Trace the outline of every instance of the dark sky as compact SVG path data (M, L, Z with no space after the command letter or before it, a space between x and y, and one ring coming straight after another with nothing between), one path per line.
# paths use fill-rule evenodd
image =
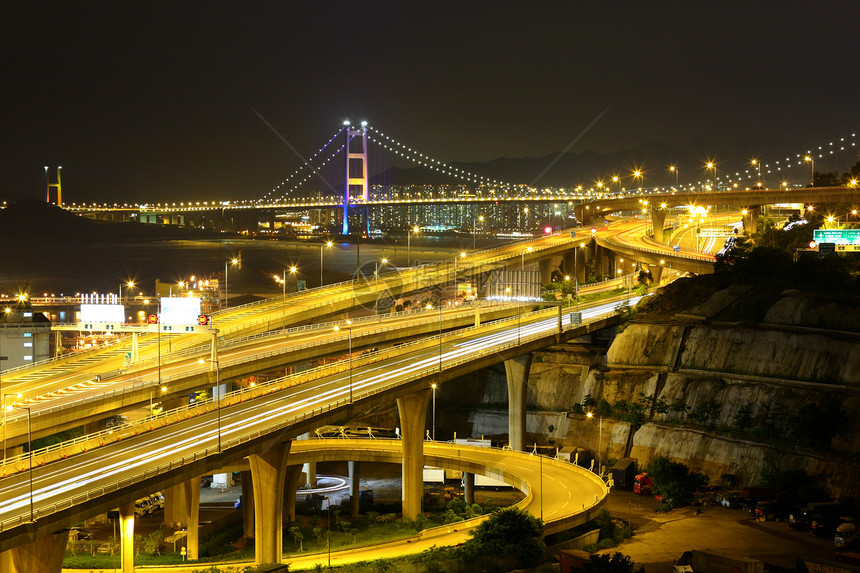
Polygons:
M3 60L0 192L44 196L44 165L62 165L65 201L146 201L260 198L299 165L295 154L253 113L256 109L299 153L311 155L337 130L343 117L364 121L443 161L484 161L499 157L539 156L563 150L606 107L610 110L570 151L618 152L652 140L680 144L699 137L724 143L791 140L811 147L851 133L858 128L860 75L859 4L854 1L731 1L715 2L443 1L111 2L18 0L3 2L0 48Z

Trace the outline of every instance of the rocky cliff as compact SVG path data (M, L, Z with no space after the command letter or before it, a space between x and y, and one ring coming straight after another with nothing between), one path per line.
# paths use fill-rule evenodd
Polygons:
M529 379L528 442L540 445L573 446L592 452L600 450L604 460L631 456L643 467L657 454L680 462L716 481L725 473L737 474L743 484L752 484L766 464L820 475L835 496L860 496L857 460L860 455L860 298L836 297L775 287L763 288L725 284L715 276L678 281L644 304L605 351L605 362L599 347L573 343L535 353ZM489 370L470 378L472 384L444 390L437 425L465 435L504 437L507 432L506 390L503 370ZM614 414L599 421L569 411L588 397L611 404L645 402L645 396L664 404L684 404L686 412L647 407L644 418L632 425ZM807 434L811 409L828 404L841 408L846 420L834 437L823 443L811 442Z

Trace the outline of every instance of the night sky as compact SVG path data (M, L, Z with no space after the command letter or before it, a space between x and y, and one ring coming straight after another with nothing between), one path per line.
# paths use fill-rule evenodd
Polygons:
M852 133L858 128L860 75L860 6L855 1L591 2L562 1L304 2L106 2L25 0L4 2L0 38L3 68L0 193L44 198L44 165L62 165L65 202L259 199L300 164L290 147L310 156L335 133L344 118L363 121L442 161L481 162L500 157L540 156L562 151L606 108L607 112L570 151L616 152L657 140L681 146L694 139L739 145L760 156L773 142L798 142L798 152ZM256 115L255 109L289 143L289 147Z

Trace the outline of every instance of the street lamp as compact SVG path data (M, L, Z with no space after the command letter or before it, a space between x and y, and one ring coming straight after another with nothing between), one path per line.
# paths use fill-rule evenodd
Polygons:
M757 187L761 188L763 185L761 179L761 163L755 158L751 160L751 165L757 169Z
M411 237L413 233L418 233L420 228L416 225L408 230L407 235L407 267L412 267L411 258Z
M475 221L473 221L473 250L476 250L477 225ZM484 215L480 215L477 219L478 222L483 223L484 219Z
M213 392L216 396L217 428L217 452L221 453L222 449L221 428L221 408L222 394L220 386L220 363L217 357L216 358L207 360L202 358L198 362L202 364L208 362L214 364L216 375L216 384ZM217 330L216 332L216 340L217 338Z
M809 162L811 165L811 184L810 186L814 187L814 176L815 172L814 165L814 158L810 155L806 155L804 158L804 162Z
M669 165L669 171L673 173L675 176L675 186L679 188L679 170L675 165L671 165L670 167Z
M3 429L4 433L3 438L3 459L4 465L6 458L6 438L8 430L7 427L7 422L6 411L13 409L11 405L7 407L6 402L6 396L13 396L17 399L21 399L22 393L10 394L3 394L2 400L3 418Z
M152 416L153 414L153 392L154 391L150 390L149 412L149 415ZM160 390L163 395L167 390L167 387L165 386L160 386Z
M331 502L328 496L323 496L324 499L328 501L328 515L327 536L328 558L328 564L329 570L331 567L331 539L330 535L331 531Z
M640 191L644 186L644 175L642 171L638 169L635 169L632 174L634 179L634 184L636 179L639 179Z
M228 308L228 265L237 265L239 262L237 258L233 258L225 263L225 287L224 291L225 293L224 308Z
M599 415L599 433L598 456L598 476L601 472L602 460L602 415ZM586 414L587 418L591 419L595 416L593 412L589 412Z
M323 257L324 247L330 248L334 245L333 241L329 240L325 244L320 246L320 286L323 286L324 282L323 271Z
M348 357L349 387L349 402L352 403L353 401L353 397L352 362L352 351L351 328L349 325L351 325L351 319L346 321L347 326L346 328L348 332ZM335 325L333 328L335 332L339 331L340 329L339 325Z
M375 279L375 283L379 284L378 283L378 280L379 274L382 268L388 263L388 259L384 257L383 258L376 262Z
M715 162L709 160L706 164L706 168L709 169L713 169L714 173L714 191L717 191L717 168Z
M127 284L126 285L129 289L134 287L135 285L133 281L129 281L126 283L120 283L118 291L118 303L122 305L122 288L123 284Z
M432 392L432 440L435 441L435 426L436 426L435 422L436 402L436 392L437 386L436 382L431 384Z

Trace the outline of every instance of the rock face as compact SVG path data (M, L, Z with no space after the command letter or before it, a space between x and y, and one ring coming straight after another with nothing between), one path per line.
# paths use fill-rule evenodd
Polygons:
M715 284L715 279L701 277L687 287L696 295L686 304L664 298L680 294L686 285L675 284L662 296L653 297L613 341L602 364L600 349L574 343L535 353L529 379L527 444L579 447L594 453L599 449L603 460L634 456L643 468L655 456L664 456L708 475L713 483L726 473L736 474L743 485L753 484L765 466L806 470L809 474L821 476L834 496L860 496L860 473L854 461L860 451L860 314L860 299L828 297L794 290L766 289ZM455 428L459 435L505 436L507 429L506 392L503 372L488 371L475 377L469 391L470 414L460 417L447 413L446 427ZM656 397L667 403L685 404L690 412L710 405L710 418L692 420L690 413L646 411L645 421L635 426L611 416L600 421L567 411L587 397L612 403L642 401L643 397ZM810 444L798 421L805 406L835 403L845 413L846 423L827 445Z

